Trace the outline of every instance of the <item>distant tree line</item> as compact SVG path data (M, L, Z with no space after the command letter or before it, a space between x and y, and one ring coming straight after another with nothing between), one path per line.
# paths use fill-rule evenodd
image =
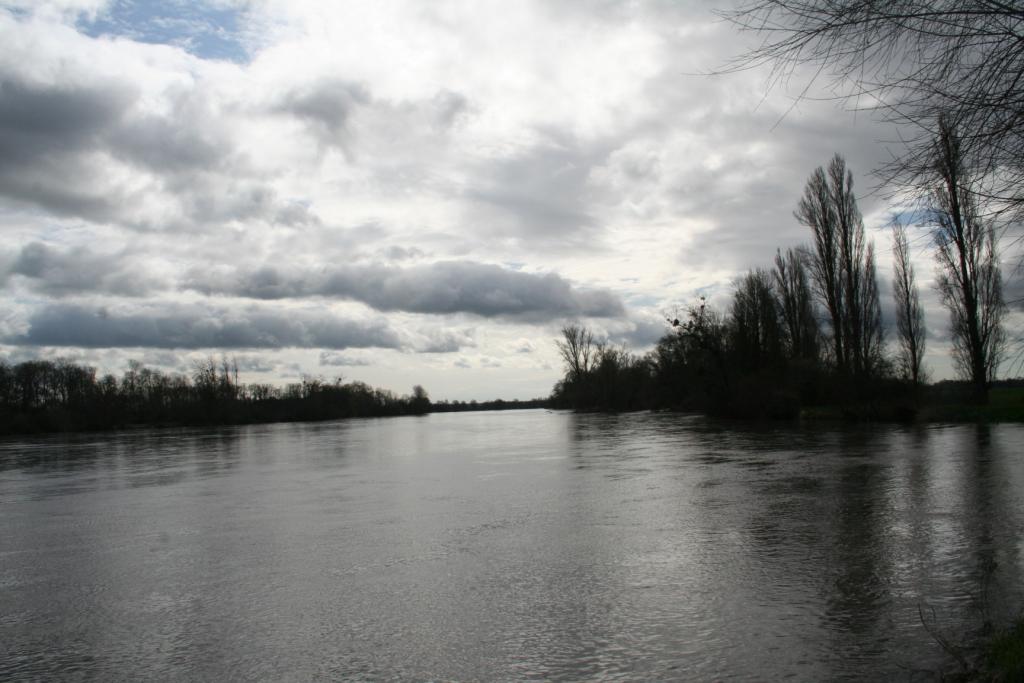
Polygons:
M752 270L737 280L731 303L724 313L715 310L702 299L679 319L669 320L671 328L651 353L641 356L596 340L592 331L577 323L565 326L557 343L566 373L553 389L552 405L587 410L620 410L676 408L739 416L789 417L808 406L834 405L861 417L877 417L880 410L912 410L926 373L922 366L925 344L924 320L904 226L896 220L893 231L896 354L886 350L873 243L867 239L853 190L853 178L839 154L825 166L811 174L795 212L796 219L811 230L812 240L807 246L776 253L772 267ZM935 244L939 291L950 314L954 361L975 403L985 403L1005 345L1001 322L1004 310L994 227L978 208L978 194L954 130L943 122L933 147L933 186L924 209Z
M444 400L431 402L430 412L457 412L480 411L506 410L546 408L549 404L548 398L535 398L526 400L514 399L510 400L496 399L487 401L479 401L475 400L465 401L456 400L450 401Z
M63 360L34 360L11 365L0 361L0 433L12 433L111 429L135 425L197 425L322 420L342 418L420 414L429 412L432 404L425 389L416 385L411 395L402 396L358 382L328 381L321 378L308 378L283 386L239 383L237 366L232 360L210 358L195 364L191 375L163 373L133 361L120 378L110 374L98 376L95 368Z

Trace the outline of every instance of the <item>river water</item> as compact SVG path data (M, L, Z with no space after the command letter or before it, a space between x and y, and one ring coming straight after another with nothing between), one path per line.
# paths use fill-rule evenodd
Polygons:
M514 411L197 430L158 430L0 441L0 679L193 680L727 680L926 679L950 661L934 636L960 642L989 619L999 623L1024 605L1024 429L1020 426L855 427L745 425L670 414L584 415L545 411Z

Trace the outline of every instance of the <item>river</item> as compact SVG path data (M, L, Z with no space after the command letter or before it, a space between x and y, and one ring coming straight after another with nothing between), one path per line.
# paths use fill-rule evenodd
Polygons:
M149 430L0 441L0 679L195 680L757 680L918 679L950 663L935 635L959 642L990 619L999 623L1024 606L1024 428L1016 425L830 427L729 423L672 414L583 415L535 410L206 429Z

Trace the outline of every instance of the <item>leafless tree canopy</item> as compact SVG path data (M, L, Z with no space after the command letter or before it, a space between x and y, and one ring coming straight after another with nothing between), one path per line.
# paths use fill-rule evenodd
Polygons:
M970 191L974 178L963 162L963 150L955 130L947 121L943 120L932 150L938 181L933 188L929 210L933 225L939 271L938 284L944 303L950 311L954 361L962 376L974 383L979 400L985 400L987 383L994 378L1005 347L1005 334L1001 323L1005 311L994 227L991 220L980 215L976 194Z
M867 246L864 261L864 270L860 286L862 292L860 301L861 309L859 317L860 331L859 350L861 354L860 365L855 365L855 370L863 376L877 376L881 371L884 361L884 328L882 324L881 311L877 278L874 243L870 241Z
M859 107L874 108L893 122L909 124L906 151L883 171L883 179L922 189L930 185L931 142L940 114L962 133L963 158L973 160L978 180L970 190L991 201L987 206L1019 218L1024 214L1024 29L1024 4L1016 0L752 0L725 16L742 28L760 33L764 39L758 48L737 58L732 68L738 69L767 63L773 67L773 84L790 78L799 66L808 65L819 79L826 78L837 97L850 99Z
M773 288L773 278L771 273L762 269L755 269L739 280L731 308L731 341L734 353L744 370L757 370L777 360L781 353L782 331L779 324L779 313Z
M853 179L841 155L835 155L827 170L820 167L811 175L795 214L798 220L812 229L813 245L809 258L811 277L820 300L828 313L831 330L833 360L840 372L850 372L857 377L869 375L876 370L881 357L882 335L873 248L866 242L862 217L857 207L853 189Z
M570 324L563 327L561 331L564 339L556 341L557 348L566 364L571 379L577 380L586 376L592 365L596 362L599 346L595 341L592 332L584 326L577 324Z
M773 275L782 318L787 349L790 359L817 360L819 335L817 322L815 318L814 305L807 274L805 253L799 250L788 249L785 255L777 251Z
M898 364L901 374L917 385L923 380L922 365L926 339L923 309L921 305L913 267L910 261L909 248L905 226L897 220L893 225L894 278L893 283L899 349Z

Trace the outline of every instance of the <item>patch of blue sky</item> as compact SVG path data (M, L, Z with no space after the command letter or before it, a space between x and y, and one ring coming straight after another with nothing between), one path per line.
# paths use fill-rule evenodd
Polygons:
M894 211L890 214L890 222L898 221L908 227L913 227L929 223L931 218L928 211L918 208L908 208L910 209Z
M93 19L83 18L78 25L79 30L90 36L119 36L141 42L177 46L200 58L241 62L249 60L249 54L242 38L241 22L245 10L243 6L221 2L198 2L186 0L115 0Z

